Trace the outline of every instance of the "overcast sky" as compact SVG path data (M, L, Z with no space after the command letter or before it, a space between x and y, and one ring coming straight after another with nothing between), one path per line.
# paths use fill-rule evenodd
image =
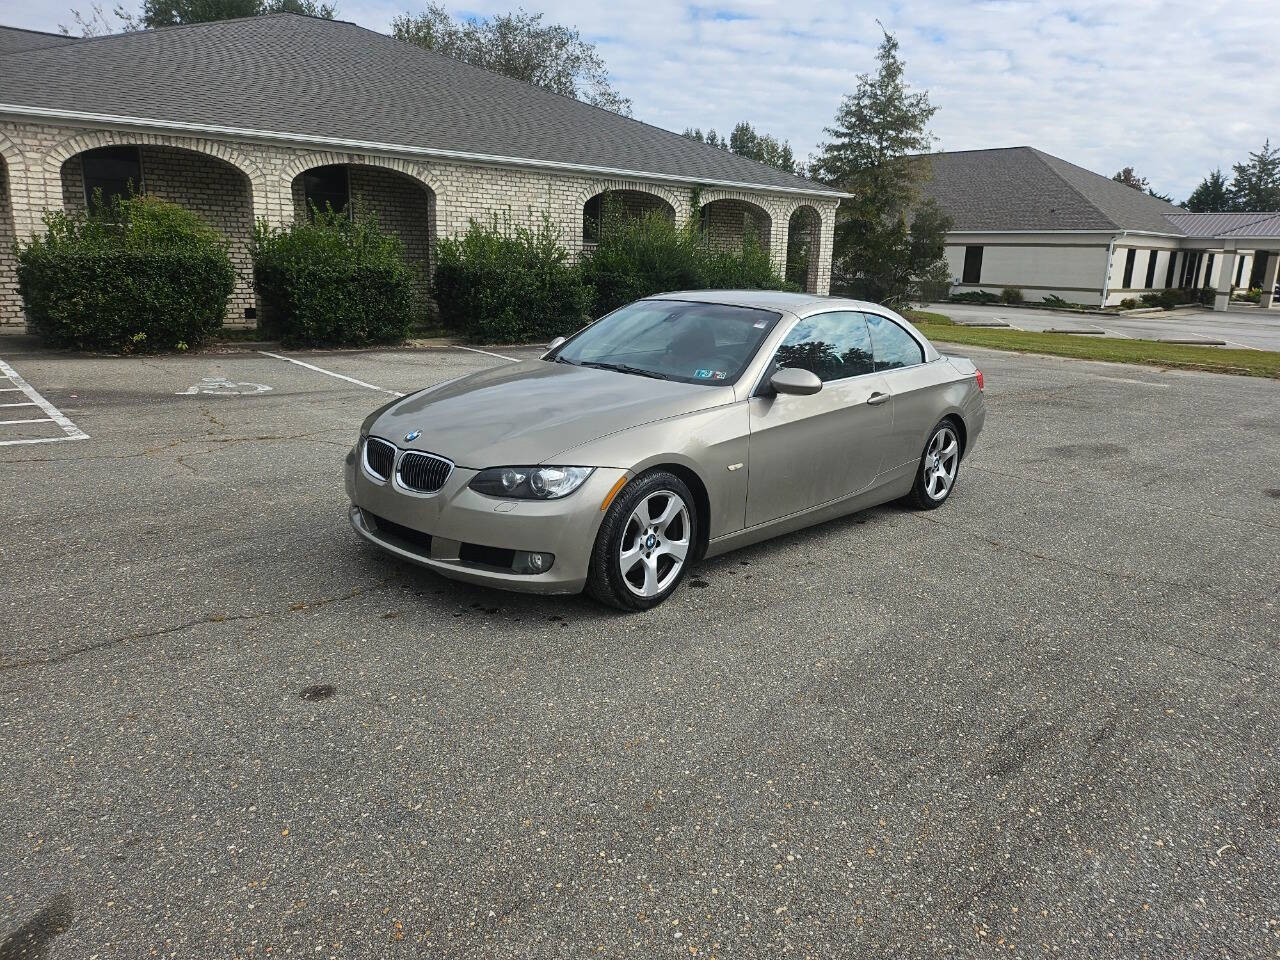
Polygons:
M1047 0L925 0L857 3L826 0L737 0L696 5L665 0L524 0L523 6L578 29L599 46L618 90L633 99L635 117L676 131L695 125L727 133L739 119L788 140L801 159L816 148L843 95L854 88L857 74L873 68L880 22L898 35L912 85L927 90L939 110L931 127L941 150L1029 144L1107 175L1131 164L1156 188L1181 201L1208 171L1242 159L1270 136L1280 141L1280 6L1276 0L1075 0L1069 4ZM0 0L0 23L55 31L76 0ZM397 12L421 8L392 0L336 0L341 17L384 32ZM484 15L522 4L470 0L446 5L455 13Z

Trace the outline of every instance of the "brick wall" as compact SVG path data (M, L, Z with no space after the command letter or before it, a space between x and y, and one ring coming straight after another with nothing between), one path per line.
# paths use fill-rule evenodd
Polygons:
M17 326L24 323L21 301L17 287L14 221L10 199L9 178L6 164L0 160L0 326Z
M323 150L282 144L0 120L0 154L26 168L12 187L13 224L19 238L39 229L39 211L68 202L84 202L82 185L77 191L77 165L63 163L84 150L115 144L139 144L143 150L144 182L150 164L155 191L193 206L230 237L239 267L248 265L239 238L247 239L255 217L280 226L295 218L294 180L304 170L328 164L353 164L372 169L353 177L353 190L396 196L396 211L389 225L404 236L412 257L425 259L435 233L449 237L464 233L471 218L487 221L495 214L514 224L536 226L544 215L562 227L562 243L574 257L583 250L583 208L589 198L604 191L633 191L652 207L669 205L677 223L687 222L696 188L688 184L571 174L530 168ZM754 231L780 271L784 270L789 216L801 204L813 205L821 212L820 248L828 251L836 201L767 191L703 189L700 193L712 219L713 237L726 248L740 242L744 231ZM18 318L20 307L7 280L0 276L0 319ZM253 303L247 271L237 289L228 320L241 322L243 306ZM830 277L829 251L819 260L817 290L825 292Z
M229 325L246 325L245 309L255 307L251 258L249 248L254 222L252 193L247 178L230 164L213 157L174 147L143 144L140 153L143 192L180 205L192 211L227 239L229 254L237 276L236 285L229 300L225 322ZM63 163L61 173L63 206L67 211L84 211L86 203L81 156L75 155Z
M770 250L771 218L759 208L745 201L734 199L720 199L704 204L702 208L702 227L711 249L723 252L731 252L741 249L745 236L753 235L761 249Z

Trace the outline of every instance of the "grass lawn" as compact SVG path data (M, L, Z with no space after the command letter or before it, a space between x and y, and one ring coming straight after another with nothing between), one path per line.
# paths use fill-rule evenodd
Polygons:
M1138 364L1280 379L1280 352L1163 343L1145 340L1078 336L1069 334L1029 332L1002 328L970 327L955 325L945 315L910 310L906 315L930 341L985 347L995 349L1112 362Z

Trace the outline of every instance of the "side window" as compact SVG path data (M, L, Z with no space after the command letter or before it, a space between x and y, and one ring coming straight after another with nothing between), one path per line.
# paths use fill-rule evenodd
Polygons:
M873 372L875 368L872 353L872 343L863 315L855 312L843 311L815 315L800 320L779 347L774 360L780 366L809 370L826 382Z
M901 327L887 318L872 314L866 314L866 321L870 330L874 354L874 367L876 371L889 370L924 363L923 350L917 341Z

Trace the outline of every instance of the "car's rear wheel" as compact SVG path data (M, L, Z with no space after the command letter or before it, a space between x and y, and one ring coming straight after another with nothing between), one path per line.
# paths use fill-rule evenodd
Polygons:
M699 521L693 495L685 483L674 474L661 470L654 470L633 479L617 496L606 513L593 550L587 585L588 592L598 600L630 611L650 609L665 600L680 584L693 557Z
M941 506L949 496L955 484L961 459L961 451L958 429L954 421L948 418L941 421L933 428L925 445L911 493L907 496L907 501L916 508L930 510Z

